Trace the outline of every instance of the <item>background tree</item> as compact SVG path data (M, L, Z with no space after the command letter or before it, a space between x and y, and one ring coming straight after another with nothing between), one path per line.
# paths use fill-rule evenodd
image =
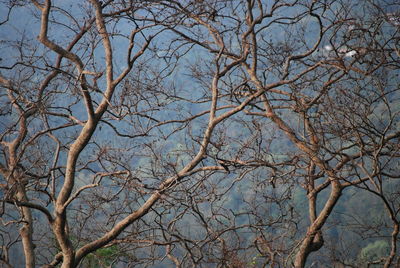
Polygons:
M72 267L123 265L195 267L280 267L314 265L385 263L386 268L398 262L398 206L399 150L398 25L397 21L398 3L365 1L229 1L225 0L189 1L118 1L54 2L46 1L3 2L9 8L1 25L4 37L0 83L2 88L1 103L2 156L0 166L2 184L2 261L7 265L19 265L11 257L16 250L24 252L26 266ZM391 229L379 228L380 239L368 234L368 244L357 242L353 253L344 256L338 243L353 229L349 226L358 216L365 220L365 227L372 226L368 203L355 206L361 214L351 218L341 217L356 200L348 195L363 197L366 191L375 195L387 213L383 220ZM15 18L29 13L24 24L18 23ZM371 256L371 248L380 248L380 256ZM338 222L346 228L331 228Z

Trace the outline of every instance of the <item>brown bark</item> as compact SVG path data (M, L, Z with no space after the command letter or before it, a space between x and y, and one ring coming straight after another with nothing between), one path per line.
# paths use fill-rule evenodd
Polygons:
M31 209L25 206L22 206L21 209L22 213L23 221L22 227L20 228L20 232L23 248L25 258L25 262L26 268L35 268L35 255L34 250L35 246L34 246L32 237L33 235L33 223ZM17 200L23 202L27 202L28 200L24 187L18 187L17 194Z
M397 238L399 233L400 225L397 221L394 225L393 230L391 236L392 237L391 242L391 249L389 257L386 260L384 266L384 268L389 268L393 262L397 253ZM399 259L400 261L400 258Z
M335 181L331 181L331 192L329 198L326 203L324 207L317 217L314 222L312 222L305 236L295 257L294 266L297 268L301 268L305 267L306 260L310 253L318 250L322 247L323 243L321 232L321 228L325 223L331 213L341 194L342 190L339 183Z

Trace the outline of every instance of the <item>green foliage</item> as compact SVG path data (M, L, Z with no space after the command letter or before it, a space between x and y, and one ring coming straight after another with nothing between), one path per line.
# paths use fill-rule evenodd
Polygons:
M112 262L118 254L118 250L117 246L114 245L109 247L99 249L93 253L89 254L84 260L83 262L83 266L89 268L106 267L110 266Z
M366 262L376 261L388 255L389 254L389 250L390 248L388 242L384 240L379 240L369 244L361 250L360 255L360 260L365 263Z
M250 263L250 267L257 267L257 260L261 257L263 256L261 254L257 254L257 255L253 257Z

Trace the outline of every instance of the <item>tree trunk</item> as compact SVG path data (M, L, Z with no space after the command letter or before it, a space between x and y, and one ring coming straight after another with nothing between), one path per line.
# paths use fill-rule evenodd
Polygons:
M332 187L330 195L324 207L317 218L311 224L300 246L300 248L296 255L294 265L297 268L301 268L305 267L306 260L310 253L318 250L322 247L324 242L322 237L321 228L324 224L332 211L341 194L342 189L337 181L332 181L331 183Z
M25 262L26 268L35 268L35 257L34 250L35 246L34 246L32 237L33 235L33 228L32 224L33 224L32 216L30 208L23 206L22 205L21 209L23 217L23 224L19 232L20 232L25 258ZM27 202L28 200L25 190L23 186L19 186L17 192L17 200L23 202Z
M393 231L392 234L392 240L391 251L389 256L386 260L384 266L384 268L389 268L393 261L396 255L397 247L397 237L399 233L400 226L398 222L396 221L394 225ZM399 259L400 261L400 258Z
M61 212L63 213L57 214L57 215L55 220L53 224L53 231L56 236L57 241L61 249L63 256L61 268L71 268L75 267L75 252L72 244L68 237L67 222L67 216L65 211Z

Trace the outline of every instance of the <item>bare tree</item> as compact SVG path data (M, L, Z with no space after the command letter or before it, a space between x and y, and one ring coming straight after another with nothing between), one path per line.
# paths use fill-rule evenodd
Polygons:
M9 9L1 26L4 33L19 33L10 36L1 44L7 53L1 63L1 135L2 155L0 166L2 197L2 261L9 266L13 264L8 253L22 245L27 268L42 265L46 267L109 266L117 263L149 266L168 263L177 267L246 267L250 266L305 267L311 253L324 247L325 229L334 209L346 189L366 189L381 198L393 225L390 254L384 258L385 268L395 264L398 244L398 194L385 190L385 183L398 178L399 102L398 73L398 25L395 20L399 6L365 1L229 1L225 0L183 1L113 1L57 2L32 0L2 4ZM14 17L29 13L27 24L18 25ZM306 199L307 210L295 203ZM18 227L19 235L6 236ZM40 254L38 248L47 250Z

